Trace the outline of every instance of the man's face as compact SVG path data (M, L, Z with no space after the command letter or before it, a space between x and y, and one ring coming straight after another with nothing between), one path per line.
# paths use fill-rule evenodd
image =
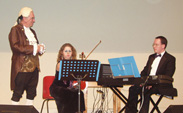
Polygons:
M160 39L155 39L153 44L153 48L155 53L160 54L165 50L165 44L162 44Z
M32 27L35 22L35 17L33 11L31 11L29 16L28 17L24 17L25 25L27 27Z

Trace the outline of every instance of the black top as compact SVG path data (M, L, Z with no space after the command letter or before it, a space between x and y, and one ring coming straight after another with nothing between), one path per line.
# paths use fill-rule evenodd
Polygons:
M69 87L70 81L64 81L66 82L65 84L63 80L58 80L59 71L56 71L55 78L52 84L53 85L61 86L67 88L65 87Z

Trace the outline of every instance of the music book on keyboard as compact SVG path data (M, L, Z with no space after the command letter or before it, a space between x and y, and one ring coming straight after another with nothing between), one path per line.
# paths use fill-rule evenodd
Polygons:
M108 61L109 61L112 72L113 78L127 78L136 77L140 77L140 76L135 60L133 56L125 56L127 57L112 58L108 59Z

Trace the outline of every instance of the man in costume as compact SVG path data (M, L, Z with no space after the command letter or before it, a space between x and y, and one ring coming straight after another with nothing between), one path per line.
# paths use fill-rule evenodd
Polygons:
M16 24L12 27L10 32L9 35L9 41L12 52L11 77L11 90L13 90L13 94L11 99L13 105L18 105L19 101L22 96L23 92L26 91L26 96L27 102L26 100L26 105L33 105L33 101L36 95L36 90L38 82L40 68L39 65L39 60L38 56L43 54L45 52L45 48L44 44L39 44L35 31L31 28L35 22L35 18L34 13L32 9L28 7L25 7L20 10L18 18Z

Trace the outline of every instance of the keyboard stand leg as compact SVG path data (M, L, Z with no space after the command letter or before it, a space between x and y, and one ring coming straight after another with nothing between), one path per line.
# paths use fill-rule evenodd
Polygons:
M122 91L118 91L120 90L116 88L118 87L110 87L110 89L114 92L112 93L116 93L115 94L125 105L126 106L128 99L120 92ZM124 111L125 107L123 107L120 111L119 113L122 113L120 112Z

